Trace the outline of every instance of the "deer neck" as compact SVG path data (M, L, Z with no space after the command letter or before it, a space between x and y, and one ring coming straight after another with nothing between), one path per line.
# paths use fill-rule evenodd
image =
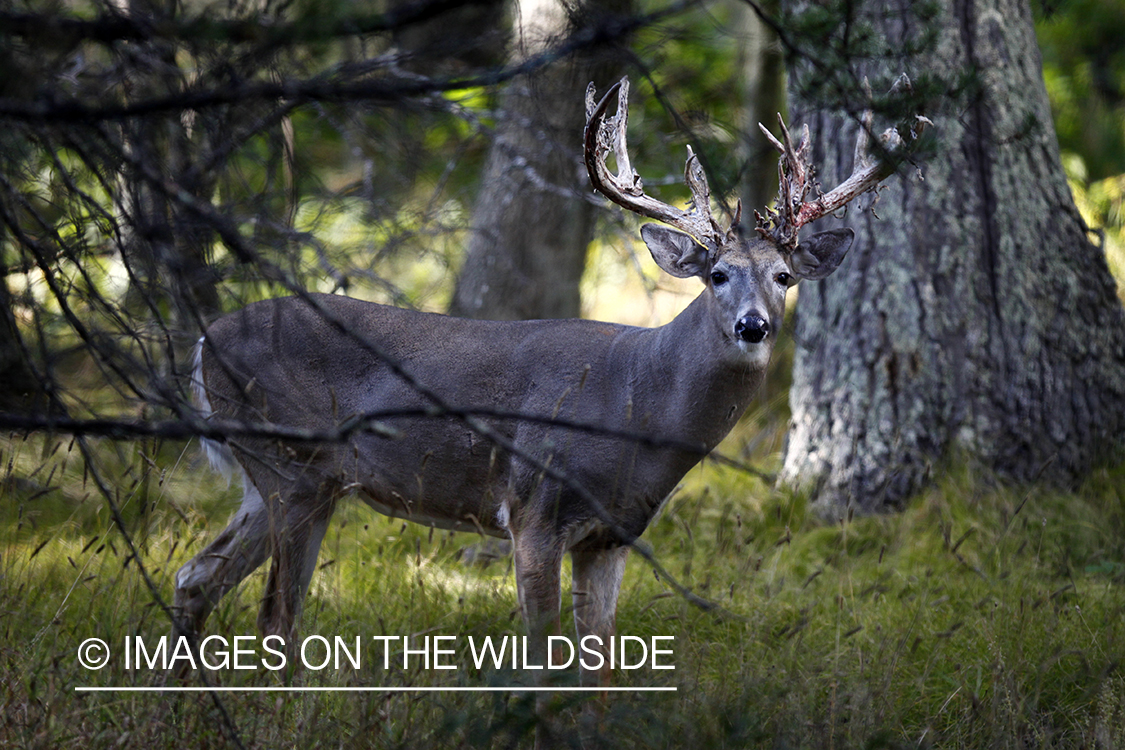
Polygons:
M719 443L743 414L763 379L765 367L747 360L723 328L713 296L706 290L671 322L649 332L647 372L651 375L649 386L662 402L652 409L654 428L665 434L675 434L681 439L705 444L709 450Z

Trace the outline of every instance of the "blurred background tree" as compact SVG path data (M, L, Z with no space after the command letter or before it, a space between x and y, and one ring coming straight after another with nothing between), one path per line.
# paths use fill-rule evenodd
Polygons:
M507 82L501 95L502 118L497 124L473 212L469 241L449 312L462 317L501 319L566 318L581 315L580 284L595 226L595 208L584 167L581 135L585 122L584 100L574 97L590 81L606 81L621 76L626 52L605 47L564 57L539 72ZM587 24L617 23L633 14L633 1L556 3L528 0L512 4L516 19L512 49L514 64L546 51Z

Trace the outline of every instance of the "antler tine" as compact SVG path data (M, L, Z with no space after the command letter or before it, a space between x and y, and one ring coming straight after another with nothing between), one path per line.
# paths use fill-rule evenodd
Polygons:
M809 155L809 137L807 125L803 129L801 145L794 150L789 133L780 115L778 116L783 138L781 142L759 124L773 145L781 154L779 161L779 194L775 209L768 209L765 218L756 211L758 233L777 241L783 248L796 249L800 227L823 216L834 212L864 192L876 188L879 183L895 171L898 159L908 153L924 129L933 123L919 114L909 121L909 127L905 123L885 131L880 138L883 158L870 152L870 135L874 113L869 109L863 113L854 153L853 172L847 179L827 193L822 193L814 178ZM891 88L892 93L911 88L910 79L903 73ZM814 188L818 196L807 202L805 198ZM870 100L870 89L865 79L864 84Z
M759 122L758 125L761 131L775 148L780 153L784 155L786 152L785 146L773 135L765 125Z
M611 120L616 126L616 131L613 136L613 145L615 158L618 166L618 178L628 178L634 186L643 193L643 186L639 176L631 166L627 148L626 133L628 114L628 98L630 86L627 78L623 78L618 93L618 104L617 115Z
M801 225L799 217L801 208L805 203L805 198L813 187L813 170L810 159L811 141L807 125L802 128L800 146L794 147L791 135L779 112L777 117L783 139L778 140L759 122L760 127L780 154L778 165L778 180L779 190L775 210L767 210L767 218L755 211L757 221L756 230L764 236L775 239L782 247L796 248L797 233Z
M712 250L722 243L723 234L710 212L710 191L704 171L697 157L689 146L684 179L692 194L692 208L687 212L645 195L642 181L630 164L626 142L628 79L622 77L597 104L592 104L597 92L592 82L586 89L587 122L584 137L584 159L593 187L618 205L643 216L661 221L684 231ZM618 165L618 175L612 175L605 163L611 149ZM616 115L608 118L605 113L615 92L617 96L618 106Z
M692 195L691 201L692 209L691 214L698 215L699 219L709 222L709 232L717 237L722 235L723 231L711 213L710 208L710 188L702 164L690 145L687 148L688 155L685 165L684 180Z

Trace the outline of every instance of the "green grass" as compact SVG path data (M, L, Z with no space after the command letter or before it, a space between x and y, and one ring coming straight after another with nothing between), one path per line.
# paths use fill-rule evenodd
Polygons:
M710 464L691 473L663 516L645 535L665 567L691 590L721 605L721 613L702 611L672 593L637 555L631 558L618 610L620 634L674 636L674 671L615 672L615 685L676 685L678 692L613 694L594 745L614 748L1125 747L1125 676L1118 667L1125 652L1125 467L1102 469L1075 492L1008 487L964 467L947 470L936 485L899 514L827 524L808 515L802 501L731 469ZM118 651L126 635L154 640L169 631L167 617L146 586L95 480L110 486L143 566L167 602L175 571L223 527L239 496L206 470L194 447L94 444L98 473L89 472L70 441L0 439L0 682L0 747L225 747L223 711L246 747L365 746L398 748L527 746L534 721L531 698L517 694L223 694L217 703L208 695L76 694L74 686L158 685L161 673L125 669L119 651L103 671L86 671L77 662L78 644L100 636ZM301 633L344 636L403 635L503 636L521 634L511 570L504 558L484 569L463 564L457 551L479 539L390 521L352 503L338 513L324 543ZM507 684L519 676L502 671L476 672L460 652L457 670L385 669L366 647L361 669L223 671L216 679L223 685L367 686ZM261 570L223 601L206 626L209 634L254 635ZM573 727L580 698L559 698L562 725Z

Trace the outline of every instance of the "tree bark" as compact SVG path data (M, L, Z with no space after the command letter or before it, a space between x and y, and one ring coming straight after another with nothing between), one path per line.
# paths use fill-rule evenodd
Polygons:
M535 75L514 80L502 94L501 113L473 213L471 238L449 312L457 316L494 319L565 318L580 315L580 284L589 243L593 235L595 212L582 159L581 136L585 123L584 90L591 79L604 89L618 66L604 48L563 59ZM595 3L588 0L580 3L520 2L521 17L517 27L521 55L533 54L554 40L590 21L594 13L627 13L632 0Z
M910 73L931 72L952 80L965 70L977 73L975 93L964 108L935 120L940 149L923 164L924 182L909 173L889 181L873 213L853 207L843 222L858 233L849 260L828 280L801 288L796 334L798 345L791 396L793 418L782 480L811 491L814 507L834 516L851 507L872 512L900 504L950 458L964 455L1012 480L1072 483L1121 446L1125 430L1125 316L1101 248L1093 244L1066 185L1051 120L1030 11L1025 0L944 0L937 43L912 62ZM834 185L850 171L856 122L817 110L797 94L792 122L808 122L818 146L814 157L823 185ZM880 17L891 48L900 43L907 3L874 2Z

